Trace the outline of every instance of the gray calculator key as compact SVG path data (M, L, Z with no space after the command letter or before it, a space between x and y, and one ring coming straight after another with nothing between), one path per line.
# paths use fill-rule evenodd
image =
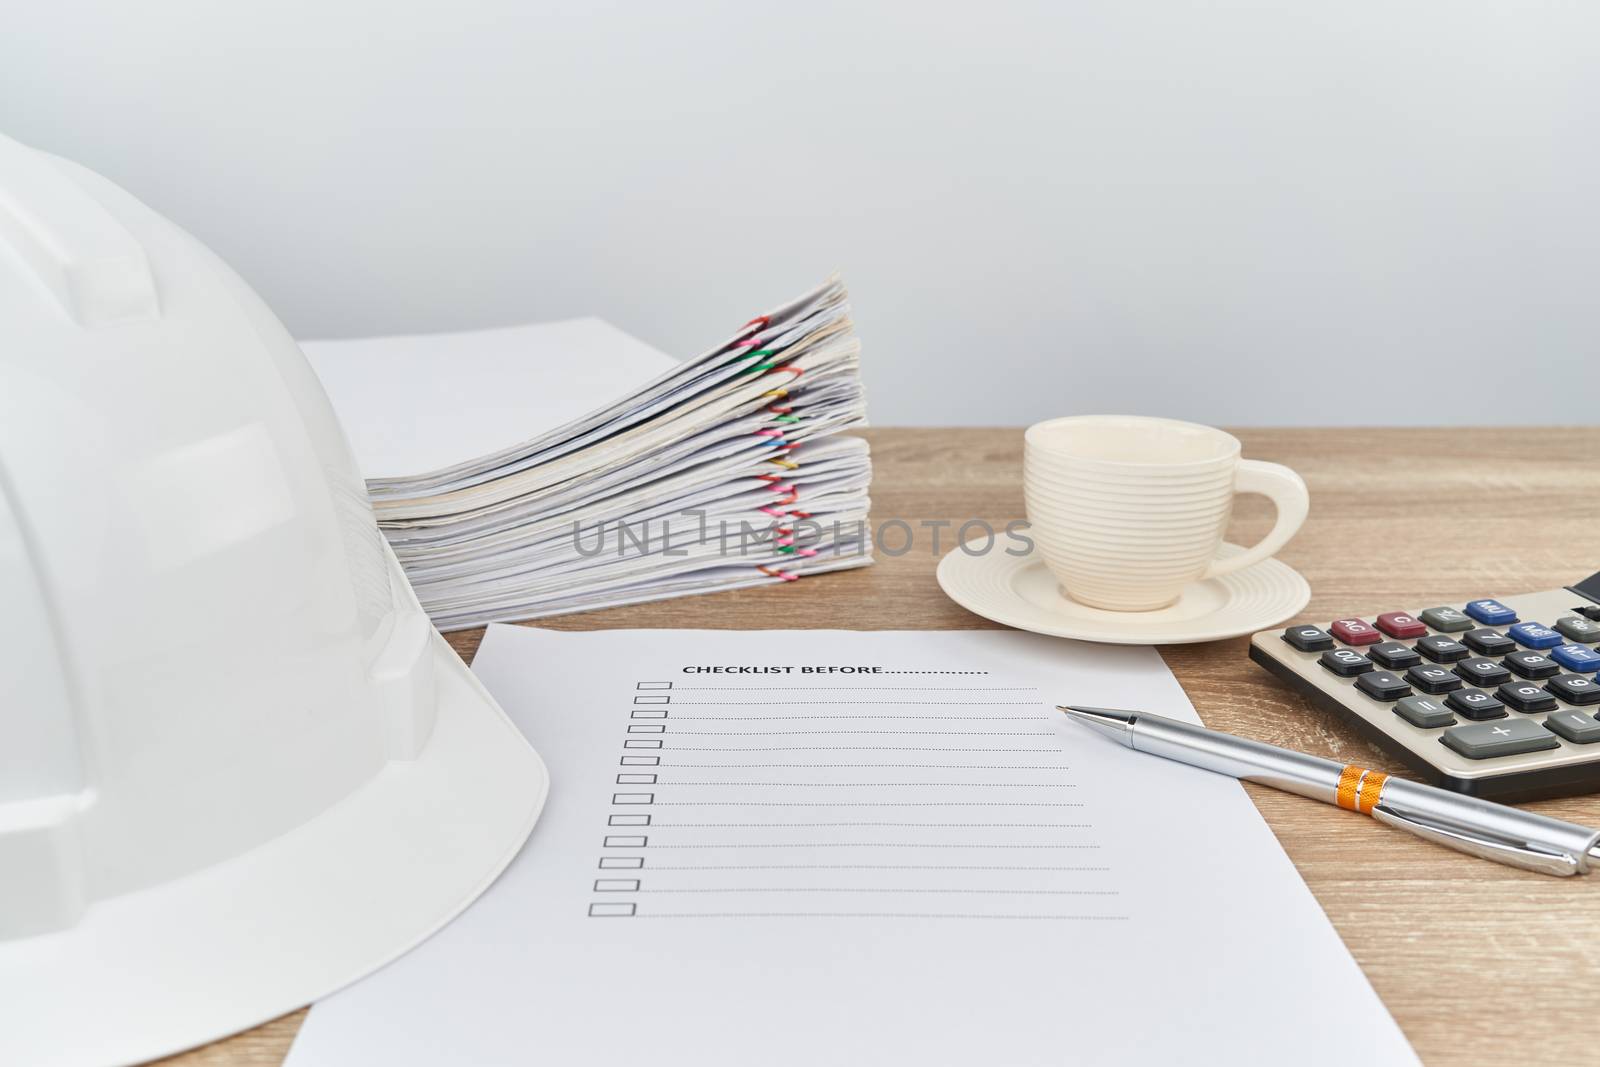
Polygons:
M1600 683L1593 677L1583 675L1569 674L1555 677L1549 680L1546 687L1549 693L1568 703L1576 705L1586 705L1600 703Z
M1483 759L1556 748L1560 747L1556 736L1533 719L1514 719L1466 724L1448 729L1442 736L1443 744L1469 759Z
M1367 655L1374 661L1391 670L1401 670L1421 663L1421 656L1409 646L1397 641L1387 641L1367 647Z
M1436 728L1454 724L1456 720L1452 714L1438 701L1428 697L1411 696L1400 700L1395 706L1395 712L1411 724L1423 728Z
M1411 694L1411 686L1398 676L1388 671L1370 671L1356 677L1356 687L1370 697L1382 701L1393 701Z
M1557 707L1556 699L1539 686L1525 681L1503 683L1496 691L1497 697L1518 711L1528 713L1551 711Z
M1590 715L1574 710L1566 709L1551 714L1545 721L1545 727L1569 741L1578 744L1588 744L1600 741L1600 722Z
M1600 641L1600 623L1577 616L1566 616L1557 620L1554 625L1555 629L1570 640L1581 643L1591 643Z
M1477 624L1460 610L1448 607L1436 607L1422 611L1418 616L1420 620L1434 630L1442 632L1458 632L1474 629Z
M1447 667L1433 665L1419 665L1408 669L1405 675L1405 681L1427 694L1439 694L1448 692L1461 687L1463 681Z
M1319 660L1323 667L1342 677L1352 677L1373 669L1373 663L1360 653L1348 648L1337 648L1322 652Z

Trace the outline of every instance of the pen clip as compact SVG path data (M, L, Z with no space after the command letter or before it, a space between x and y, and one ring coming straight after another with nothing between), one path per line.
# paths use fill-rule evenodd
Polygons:
M1371 810L1372 817L1390 826L1407 831L1426 840L1472 855L1536 872L1558 876L1567 876L1581 873L1584 869L1578 858L1567 852L1539 848L1530 844L1470 834L1462 830L1430 822L1380 803Z

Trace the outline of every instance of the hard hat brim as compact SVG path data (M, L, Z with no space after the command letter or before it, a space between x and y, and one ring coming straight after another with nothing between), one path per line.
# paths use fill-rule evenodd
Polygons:
M4 991L6 1023L0 1027L0 1062L55 1067L136 1062L182 1051L257 1025L333 992L411 949L466 908L514 858L534 825L549 790L545 764L441 636L434 635L439 708L432 735L415 762L391 762L363 787L307 824L229 861L166 884L97 903L72 929L0 945L0 989Z

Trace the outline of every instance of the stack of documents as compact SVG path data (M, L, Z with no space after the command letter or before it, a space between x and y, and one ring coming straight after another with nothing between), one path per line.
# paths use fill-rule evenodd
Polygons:
M865 441L833 434L865 420L864 397L846 291L835 277L802 297L750 321L728 341L685 363L672 363L595 320L468 334L307 343L307 349L357 450L379 523L436 626L446 630L796 579L871 562L867 522L870 459ZM532 330L565 356L540 362Z

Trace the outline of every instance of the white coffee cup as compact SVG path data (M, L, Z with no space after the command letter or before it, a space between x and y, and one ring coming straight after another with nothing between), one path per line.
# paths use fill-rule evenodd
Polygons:
M1124 611L1156 610L1173 604L1189 584L1249 567L1272 556L1298 531L1308 513L1309 495L1301 476L1283 465L1241 458L1240 441L1213 427L1167 419L1129 416L1076 416L1040 422L1025 433L1024 493L1030 535L1066 596L1092 607ZM1220 560L1217 555L1238 492L1269 496L1277 508L1276 524L1263 540L1249 549Z

